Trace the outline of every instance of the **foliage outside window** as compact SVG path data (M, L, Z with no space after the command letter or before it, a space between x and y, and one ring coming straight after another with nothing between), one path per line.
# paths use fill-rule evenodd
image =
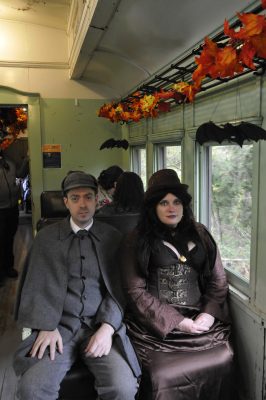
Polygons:
M237 275L246 281L249 281L250 273L251 220L252 202L252 176L253 144L240 147L236 145L216 146L210 146L209 163L210 168L209 172L210 188L210 229L218 244L225 268Z
M159 144L157 150L157 170L164 168L167 168L174 169L177 173L180 179L182 178L181 169L181 145L177 145L169 144L165 145Z

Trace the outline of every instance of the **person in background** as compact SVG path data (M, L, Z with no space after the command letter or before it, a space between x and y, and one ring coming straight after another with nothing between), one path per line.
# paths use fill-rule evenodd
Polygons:
M149 181L139 224L134 232L128 235L121 247L121 268L123 284L128 302L126 317L128 332L143 366L144 385L140 384L141 392L140 399L165 400L218 400L231 399L233 395L233 352L229 341L230 333L230 321L227 305L228 286L225 273L216 243L206 227L195 221L190 205L191 199L187 185L181 183L175 171L170 169L163 169L153 174Z
M3 151L0 151L0 286L3 286L6 278L18 278L18 273L14 266L14 257L13 250L14 238L18 227L19 215L18 198L19 200L19 187L16 183L16 178L22 178L27 175L29 167L28 162L28 158L25 158L18 170L15 163L5 155Z
M19 400L57 400L61 381L75 360L79 356L95 378L95 385L99 398L106 400L133 400L138 389L137 379L140 374L139 364L122 321L125 302L122 292L116 253L121 241L121 233L111 226L94 220L98 188L97 181L92 175L79 171L71 171L62 182L64 202L71 215L63 220L43 228L37 234L25 265L17 301L16 318L21 326L30 329L30 336L22 341L14 357L14 367L16 374L20 376L17 395Z
M117 180L122 173L123 171L119 166L115 165L114 165L101 172L98 178L98 198L97 209L101 208L103 205L111 203L113 200L113 196L115 189Z
M128 213L136 213L140 212L144 197L144 189L142 179L136 173L132 172L123 172L118 178L112 202L101 207L97 213L97 215L110 215Z

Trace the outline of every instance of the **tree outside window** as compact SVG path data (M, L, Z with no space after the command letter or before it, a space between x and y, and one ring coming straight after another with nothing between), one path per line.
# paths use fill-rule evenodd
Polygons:
M211 211L210 216L211 230L218 244L224 265L229 270L249 282L250 270L251 221L252 201L252 172L253 144L240 147L236 145L218 146L211 146L210 169L210 203Z

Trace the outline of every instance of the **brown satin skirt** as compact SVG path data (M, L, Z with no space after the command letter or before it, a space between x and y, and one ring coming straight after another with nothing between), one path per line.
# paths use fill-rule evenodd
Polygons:
M163 340L152 335L131 321L127 321L128 333L133 343L143 367L143 377L138 400L235 400L234 389L233 366L233 352L229 342L230 327L218 321L213 326L207 333L199 334L188 334L178 331L174 331Z

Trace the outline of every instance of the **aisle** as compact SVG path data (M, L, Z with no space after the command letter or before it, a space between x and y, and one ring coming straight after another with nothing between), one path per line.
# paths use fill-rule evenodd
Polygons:
M0 287L0 400L15 400L15 393L17 380L12 367L12 356L20 341L21 333L17 327L13 319L13 312L18 284L19 280L8 279L4 287ZM30 246L32 242L32 233L31 220L30 216L25 215L20 218L20 224L16 234L14 247L15 261L15 267L20 273Z

